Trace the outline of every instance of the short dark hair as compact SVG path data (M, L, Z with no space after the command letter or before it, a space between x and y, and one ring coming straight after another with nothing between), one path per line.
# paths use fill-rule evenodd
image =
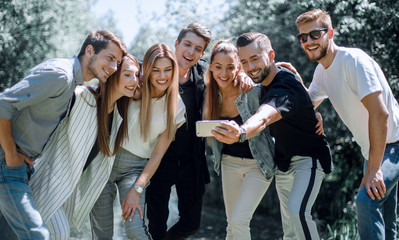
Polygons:
M205 51L208 45L211 41L211 32L206 26L202 25L199 23L191 23L186 27L181 30L179 34L177 40L179 44L184 37L185 37L188 32L191 32L204 39L206 43L204 47L203 51Z
M108 43L111 42L115 43L121 50L124 57L127 53L127 49L123 41L117 36L113 33L107 30L100 30L95 32L91 31L89 35L87 37L82 46L78 55L78 58L84 55L86 47L89 45L92 45L94 49L94 53L96 54L100 52L102 50L108 47Z
M245 33L240 35L236 42L238 48L240 47L244 47L248 45L253 42L254 42L257 44L258 48L260 48L267 51L272 50L272 47L270 39L264 34L256 32L248 32L250 33Z

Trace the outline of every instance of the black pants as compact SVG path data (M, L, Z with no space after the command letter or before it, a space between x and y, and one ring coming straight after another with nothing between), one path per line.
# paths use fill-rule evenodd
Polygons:
M161 164L152 178L150 184L147 188L146 192L147 214L149 222L149 231L154 240L175 239L173 240L184 239L193 234L199 229L201 216L202 204L202 198L203 194L198 194L197 191L196 175L194 165L191 159L185 159L180 162L174 161L168 161L168 159L163 159ZM178 200L179 220L167 233L167 221L169 213L168 204L170 196L171 188L175 183Z

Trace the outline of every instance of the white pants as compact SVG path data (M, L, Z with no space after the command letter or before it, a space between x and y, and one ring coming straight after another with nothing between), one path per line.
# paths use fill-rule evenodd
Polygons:
M46 220L46 224L50 233L50 239L53 240L66 240L70 239L70 227L68 219L63 208L61 206L47 222Z
M288 172L284 172L278 171L276 175L276 187L280 203L282 222L284 235L283 240L303 239L319 239L316 223L312 220L311 209L319 192L322 181L325 175L322 169L319 161L310 157L294 156L292 159Z
M227 231L226 240L249 240L251 239L249 226L254 212L269 186L272 180L267 180L259 169L255 159L239 158L223 154L222 159L222 164L221 168L222 172L222 183L225 208L227 219Z

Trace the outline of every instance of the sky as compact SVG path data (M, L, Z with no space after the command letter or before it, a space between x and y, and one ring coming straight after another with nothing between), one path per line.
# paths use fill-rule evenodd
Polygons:
M166 9L165 4L166 0L104 0L97 0L96 3L92 9L94 14L98 17L105 16L111 9L114 14L114 19L115 19L117 28L122 31L123 37L122 35L123 40L126 44L130 44L136 35L139 28L141 24L137 21L138 11L138 6L139 6L143 16L150 16L154 12L158 14L163 12Z
M166 10L165 4L167 0L100 0L96 0L92 10L96 17L100 18L107 15L111 10L113 13L113 17L115 20L116 26L122 33L122 38L124 42L128 45L132 43L132 41L138 32L140 26L140 22L143 22L148 21L154 13L158 15L162 13ZM224 0L214 0L207 2L207 6L212 8L219 9L218 13L221 13L220 5L226 1ZM137 20L138 16L149 19L140 19L139 23ZM205 6L197 6L200 8Z

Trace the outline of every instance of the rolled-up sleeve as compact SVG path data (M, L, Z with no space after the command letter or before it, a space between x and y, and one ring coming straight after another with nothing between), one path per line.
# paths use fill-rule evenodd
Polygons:
M0 118L9 120L14 118L20 110L29 106L37 104L50 97L55 97L61 94L68 84L68 77L62 69L46 68L37 69L31 70L24 79L17 83L0 94Z

